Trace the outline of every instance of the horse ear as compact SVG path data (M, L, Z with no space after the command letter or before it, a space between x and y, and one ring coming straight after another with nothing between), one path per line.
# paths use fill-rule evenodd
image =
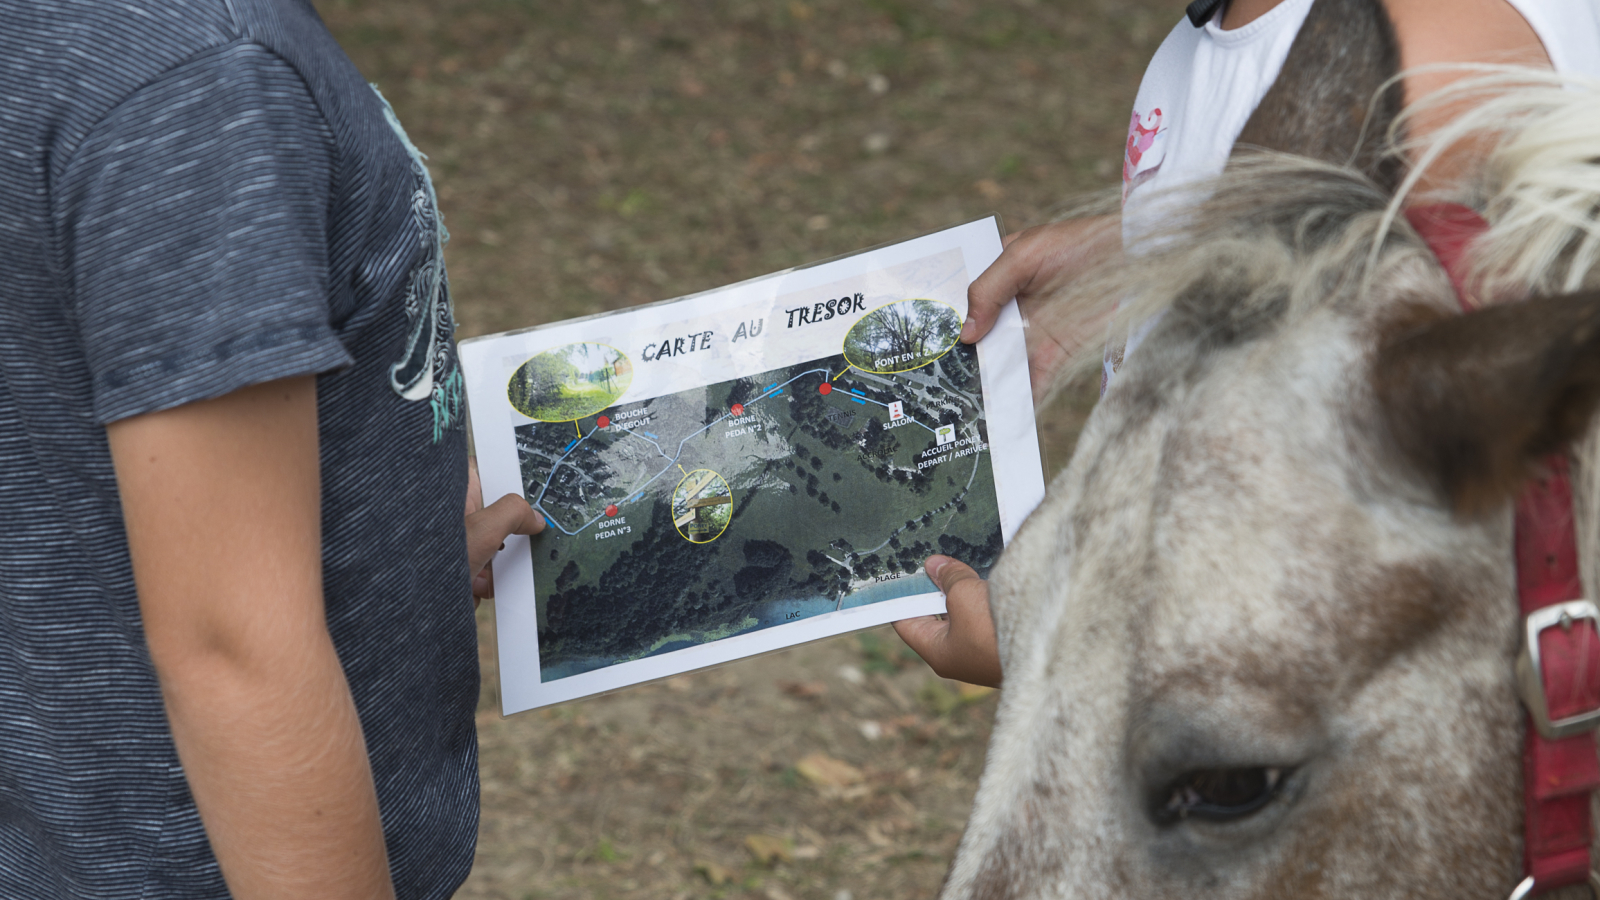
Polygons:
M1446 315L1434 310L1413 310L1385 328L1376 357L1374 388L1383 416L1400 452L1430 478L1457 513L1483 513L1514 497L1537 460L1581 436L1600 401L1600 293L1586 293L1492 306L1463 315Z

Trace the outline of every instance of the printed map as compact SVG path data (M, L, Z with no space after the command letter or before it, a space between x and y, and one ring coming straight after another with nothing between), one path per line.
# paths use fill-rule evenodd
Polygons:
M1002 542L976 351L956 343L932 361L906 371L869 372L838 356L637 402L619 402L588 418L527 423L514 429L526 497L550 522L533 550L541 678L548 681L833 611L935 590L920 569L929 554L947 553L986 573L1000 554ZM597 350L591 368L560 375L590 391L620 390L611 381L632 375L608 354Z

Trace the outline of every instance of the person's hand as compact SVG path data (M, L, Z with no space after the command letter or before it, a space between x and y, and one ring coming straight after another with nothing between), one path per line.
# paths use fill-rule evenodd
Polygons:
M946 597L948 614L903 620L893 623L895 629L908 646L926 661L938 676L967 683L991 687L1000 687L1001 674L996 635L989 607L987 583L970 567L949 557L934 555L924 562L927 574Z
M520 495L508 494L486 507L483 503L481 485L475 460L469 458L469 477L465 508L465 522L474 600L493 596L493 574L488 565L497 551L502 548L506 537L512 534L535 535L544 529L546 522Z
M1056 321L1045 306L1067 283L1094 265L1121 250L1120 215L1070 219L1030 228L1005 238L1005 248L999 258L968 287L968 313L959 340L972 344L990 332L1003 305L1015 297L1029 326L1027 339L1030 373L1036 399L1047 393L1058 367L1097 335L1103 322Z

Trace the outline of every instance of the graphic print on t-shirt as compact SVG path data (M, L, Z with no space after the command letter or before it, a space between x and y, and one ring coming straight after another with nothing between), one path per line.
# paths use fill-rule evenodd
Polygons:
M436 443L444 433L462 426L463 384L453 349L454 323L442 250L449 237L438 208L436 195L422 154L410 140L388 102L374 84L373 89L383 103L385 119L410 155L416 184L411 201L411 210L421 247L421 259L412 272L405 293L405 307L409 330L405 355L390 366L391 385L397 394L410 401L430 400L433 416L433 439Z
M1136 108L1132 113L1125 149L1122 197L1124 204L1135 187L1152 177L1158 172L1165 154L1165 142L1161 140L1167 131L1162 125L1163 114L1161 108L1156 108L1144 116ZM1158 142L1163 146L1156 148Z

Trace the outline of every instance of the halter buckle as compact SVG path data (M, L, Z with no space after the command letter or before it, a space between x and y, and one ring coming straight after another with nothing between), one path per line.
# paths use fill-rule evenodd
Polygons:
M1559 628L1568 633L1576 622L1587 620L1593 624L1600 636L1600 610L1592 600L1580 599L1555 604L1538 609L1526 616L1521 650L1516 662L1516 682L1519 695L1526 707L1539 734L1547 740L1557 740L1574 736L1600 727L1600 706L1571 716L1555 720L1550 720L1539 642L1540 634L1551 628Z

